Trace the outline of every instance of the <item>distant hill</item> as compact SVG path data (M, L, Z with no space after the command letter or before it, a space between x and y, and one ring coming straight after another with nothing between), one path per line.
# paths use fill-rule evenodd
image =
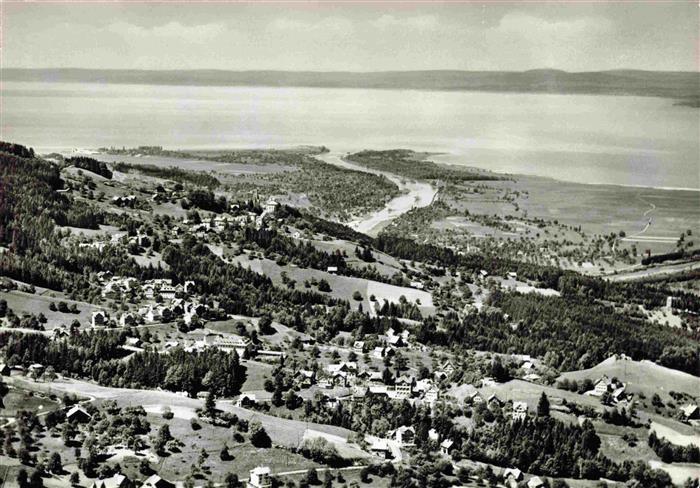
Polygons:
M517 72L436 70L432 71L342 72L185 70L118 70L62 69L29 69L7 68L2 70L1 77L3 81L85 82L102 83L171 85L307 87L481 91L577 94L614 94L664 97L681 100L681 104L693 106L700 98L700 72L668 72L624 70L573 73L556 70L536 70Z

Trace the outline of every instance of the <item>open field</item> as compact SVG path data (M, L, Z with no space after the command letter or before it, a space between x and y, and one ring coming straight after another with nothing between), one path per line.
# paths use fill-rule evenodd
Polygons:
M318 280L325 279L330 284L331 290L330 295L357 304L361 302L365 311L370 310L371 304L369 298L373 293L380 304L385 300L397 303L402 294L410 301L420 300L421 310L427 313L432 313L433 309L432 297L430 293L412 288L396 286L364 279L337 275L309 268L305 269L292 266L281 266L268 259L251 259L247 256L241 255L232 260L252 270L269 277L276 283L282 283L281 272L286 272L289 277L297 282L297 287L303 287L303 282L314 278ZM364 299L360 302L356 301L351 297L355 291L359 291Z
M664 437L670 442L676 445L688 446L692 444L700 447L700 432L682 424L675 423L675 428L660 422L664 422L667 424L671 424L671 422L667 420L660 420L658 419L651 422L650 431L654 431L659 438Z
M292 170L295 169L288 166L273 164L249 164L227 163L197 159L182 158L158 156L142 156L140 157L128 155L99 153L91 156L100 161L111 162L125 162L131 164L151 165L165 167L175 167L186 170L202 172L213 172L231 175L236 175L256 173L274 173Z
M38 414L48 412L56 409L60 406L58 402L49 398L46 394L20 388L10 387L8 393L2 398L2 408L0 408L0 418L13 418L19 410L27 410Z
M589 369L561 374L560 379L566 378L578 381L588 378L595 382L601 376L606 375L610 378L616 377L627 385L627 390L636 393L642 393L649 398L655 393L659 394L664 401L670 400L670 391L683 392L693 396L700 395L700 378L692 375L658 365L649 361L618 360L612 357Z
M61 325L69 326L74 320L78 320L82 326L88 326L91 322L92 312L101 308L84 302L75 301L65 298L62 293L50 291L44 294L31 294L14 290L10 292L0 292L0 298L6 300L9 308L13 310L15 314L21 317L24 313L29 313L37 315L42 312L47 319L45 329L50 330ZM52 302L57 306L60 301L65 302L69 307L74 303L77 307L79 313L64 313L57 311L52 311L48 308ZM53 298L51 295L57 295Z
M700 478L700 464L680 463L667 464L656 460L649 461L649 463L652 468L657 469L662 469L669 474L674 484L679 485L685 482L688 478L695 479Z

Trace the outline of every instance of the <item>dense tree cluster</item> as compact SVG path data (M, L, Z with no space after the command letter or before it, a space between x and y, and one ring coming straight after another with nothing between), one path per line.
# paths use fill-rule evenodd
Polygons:
M485 173L478 173L466 168L452 168L439 165L431 161L424 160L420 155L410 150L395 150L377 151L367 150L349 155L349 160L375 170L384 171L401 175L410 178L426 180L448 180L453 182L487 180L498 180L497 176Z
M73 157L65 160L67 164L75 166L77 168L83 169L102 176L108 179L112 179L112 172L106 163L87 157Z
M517 353L543 357L548 365L563 370L569 370L589 368L614 354L625 354L637 360L645 359L658 360L665 356L667 365L694 374L698 373L697 352L700 346L681 331L626 316L614 311L612 307L581 299L536 296L494 291L490 304L501 309L503 314L490 311L470 315L461 321L454 317L445 317L444 330L432 333L423 326L424 334L433 336L427 339L440 344L506 353Z
M691 444L683 446L673 444L664 438L660 438L652 431L649 436L648 444L661 459L665 463L679 462L684 463L696 463L700 462L700 450L697 445Z
M217 213L225 212L228 208L228 204L225 196L217 196L210 190L199 188L195 188L187 192L186 199L182 203L183 208L188 208L192 207Z
M245 379L245 369L240 364L236 353L228 353L212 348L199 353L189 353L179 348L166 355L149 350L132 354L126 361L121 360L128 352L121 348L125 341L125 333L86 332L75 334L66 340L52 341L43 335L6 333L0 334L0 350L4 351L9 363L26 366L35 363L51 366L64 375L92 379L103 385L126 388L155 388L162 387L172 391L185 391L192 395L203 390L211 391L218 395L231 396L236 394Z
M208 173L197 171L190 171L175 167L164 168L164 167L147 164L131 164L123 162L113 163L113 170L121 172L137 172L152 177L175 181L183 184L188 183L213 189L220 187L220 181L215 177Z

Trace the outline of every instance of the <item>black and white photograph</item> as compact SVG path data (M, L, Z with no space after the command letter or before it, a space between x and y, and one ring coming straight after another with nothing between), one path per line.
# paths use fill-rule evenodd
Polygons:
M0 488L700 488L700 3L689 0L386 0L0 0Z

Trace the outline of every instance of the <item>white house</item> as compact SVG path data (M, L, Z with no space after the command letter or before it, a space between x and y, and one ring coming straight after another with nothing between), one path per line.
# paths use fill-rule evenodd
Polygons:
M415 428L408 426L401 426L394 431L395 440L397 441L400 446L405 447L413 446L415 439Z
M249 479L247 483L247 488L270 488L272 485L271 475L271 471L269 467L265 466L258 466L250 471Z
M120 474L116 474L110 477L93 481L91 488L124 488L129 486L130 482L128 478L124 475Z
M449 439L444 439L440 445L440 450L443 455L449 455L449 451L451 450L454 443L453 441Z
M528 410L528 406L526 402L516 401L513 404L512 418L514 421L519 420L523 420L526 418Z
M540 488L544 486L544 483L540 477L536 476L533 476L527 483L528 488Z
M104 326L107 322L107 316L105 312L101 310L97 310L99 311L92 312L91 321L92 328L93 327Z

